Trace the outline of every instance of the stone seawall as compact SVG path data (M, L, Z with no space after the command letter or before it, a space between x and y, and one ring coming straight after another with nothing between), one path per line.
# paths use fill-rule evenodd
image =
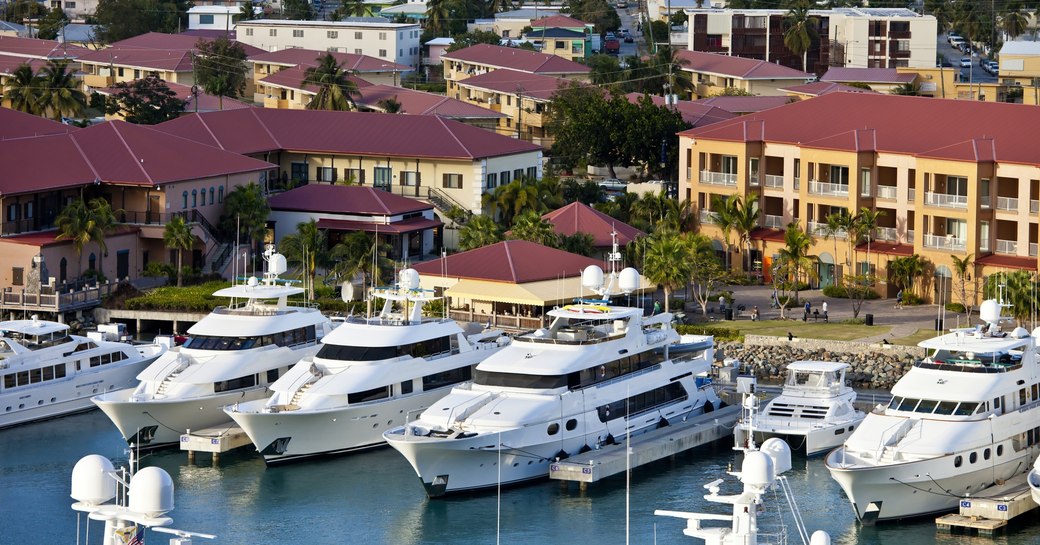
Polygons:
M912 367L914 362L924 357L924 349L916 347L870 343L796 338L790 341L785 337L746 335L744 343L720 343L718 347L719 357L735 358L742 363L741 374L751 374L764 381L779 381L783 379L788 364L794 361L807 360L847 362L852 366L845 377L858 387L887 390Z

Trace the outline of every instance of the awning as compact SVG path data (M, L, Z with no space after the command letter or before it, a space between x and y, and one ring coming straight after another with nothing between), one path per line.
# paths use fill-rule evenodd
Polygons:
M999 254L991 254L975 260L976 265L988 267L1008 268L1037 271L1037 258L1033 257L1016 256Z
M317 220L317 228L322 229L345 231L377 232L387 234L400 234L431 229L439 227L444 224L437 219L413 218L389 224L348 220L329 219L325 218Z
M520 284L462 279L444 293L453 300L470 300L542 306L549 306L570 303L578 297L597 298L598 296L581 286L581 276ZM651 291L656 287L649 285L644 277L641 282L642 286L636 293Z

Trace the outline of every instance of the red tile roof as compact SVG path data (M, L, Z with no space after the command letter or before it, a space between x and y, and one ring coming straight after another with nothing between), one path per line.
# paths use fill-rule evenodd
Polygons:
M500 118L507 116L498 112L452 98L437 94L386 85L371 85L360 89L361 98L357 99L358 103L370 108L376 109L380 108L379 101L392 98L401 104L401 113L417 115L436 115L451 119Z
M330 52L298 48L293 48L269 52L264 51L250 56L249 61L254 63L283 65L288 66L314 66L318 64L319 58ZM412 67L365 55L336 52L332 52L333 57L338 61L344 70L363 72L404 72L413 71Z
M222 175L269 170L275 166L269 163L227 152L171 135L146 126L130 124L122 121L113 121L63 134L0 141L0 158L19 158L4 161L4 176L0 178L0 194L7 195L85 185L99 180L103 182L147 186Z
M1033 257L1025 257L995 254L991 254L974 260L976 264L985 266L1018 269L1037 271L1037 258Z
M836 92L735 119L685 131L680 135L709 140L742 141L756 140L764 137L764 141L793 144L813 148L846 150L873 149L877 151L970 162L985 161L994 158L997 162L1040 165L1040 151L1031 138L1040 122L1040 109L1028 105L889 95Z
M875 91L850 86L839 83L817 81L811 83L791 86L780 89L782 91L806 95L819 96L833 92L874 93Z
M914 73L899 73L895 68L865 68L843 67L832 67L820 78L820 82L855 82L889 84L902 84L914 82L918 75Z
M387 215L398 215L421 211L430 210L434 207L429 204L370 187L333 185L312 183L270 197L269 203L272 210L302 211L341 214Z
M248 108L255 107L250 104L234 99L225 96L222 101L219 96L209 94L205 92L200 88L198 96L198 112L204 112ZM190 86L180 84L166 81L165 84L170 90L174 92L177 98L186 101L184 112L196 112L194 100ZM119 91L114 88L108 88L97 91L104 95L113 95Z
M540 28L583 28L589 23L573 18L561 15L554 15L538 19L530 22L530 26L535 29Z
M303 151L321 153L387 157L474 159L540 151L539 146L441 117L357 112L340 112L309 110L286 110L255 108L251 109L186 115L156 126L157 129L241 154L281 150Z
M558 56L540 53L517 48L508 47L485 44L479 44L442 55L443 59L454 60L500 68L510 69L525 72L550 75L555 74L588 74L592 69L585 65L568 60Z
M74 59L89 51L82 47L60 43L56 41L6 36L0 36L0 53L12 56L46 59L60 59L65 58Z
M212 41L225 31L218 31L219 35L177 34L171 34L156 32L150 32L112 43L109 47L130 48L169 50L192 50L196 48L198 41ZM262 49L245 43L239 42L248 57L266 52Z
M698 100L697 103L704 105L713 106L735 114L745 114L770 109L786 104L798 99L788 96L718 96Z
M259 80L258 83L263 83L291 89L303 90L312 94L317 94L318 87L310 83L306 84L303 83L307 66L294 66L296 67L287 68L280 70ZM371 83L359 77L348 74L346 77L360 88L371 86Z
M56 239L59 234L57 229L7 236L0 238L0 242L5 242L38 247L49 247L72 244L71 239ZM119 224L106 232L106 238L110 238L138 232L142 229L138 226L133 225Z
M758 240L778 242L785 242L785 231L780 229L764 228L759 227L750 232L749 236L751 240Z
M10 75L21 65L28 63L34 72L38 72L42 67L47 66L47 62L43 60L7 55L0 55L0 74L6 75Z
M0 141L10 139L72 132L78 128L37 116L6 108L0 107ZM2 156L0 156L0 163L6 163ZM13 155L9 158L17 157Z
M881 254L901 256L909 256L914 254L914 246L911 244L903 244L886 242L872 241L869 246L869 251ZM857 251L865 253L868 249L868 244L864 242L856 247Z
M80 56L78 60L82 63L86 63L109 66L137 68L178 72L191 72L193 68L190 50L184 49L167 50L112 46L101 50L91 51Z
M580 276L583 269L590 265L602 265L597 260L523 240L510 240L417 264L413 268L420 273L433 276L445 276L480 280L510 282L519 284L561 278Z
M699 101L693 101L679 100L674 108L681 114L683 120L695 127L702 126L736 117L736 114L715 106L703 104ZM649 96L653 103L658 106L666 106L664 97L658 96L644 95L640 93L627 93L626 97L631 103L636 104L645 96Z
M638 238L646 235L642 231L593 208L583 203L575 202L541 216L546 220L553 224L557 233L561 235L570 236L580 232L593 235L595 247L609 247L613 244L611 233L616 232L619 245L624 246Z
M744 58L721 54L686 50L677 50L677 57L681 68L686 71L708 73L752 80L795 79L810 79L813 75L788 67L760 60Z
M573 83L571 80L549 76L507 69L501 69L473 76L457 82L458 86L490 90L510 94L521 93L525 96L548 101L557 90Z
M437 228L444 224L438 220L418 217L392 223L388 225L381 222L371 222L329 219L319 219L316 226L321 229L344 231L359 231L386 234L401 234Z

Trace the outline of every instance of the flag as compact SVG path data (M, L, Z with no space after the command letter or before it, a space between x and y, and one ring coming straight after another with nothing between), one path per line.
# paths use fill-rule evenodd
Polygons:
M138 527L136 532L135 532L127 543L127 545L144 545L144 527Z
M114 530L119 539L119 543L126 545L144 545L144 527L131 526Z

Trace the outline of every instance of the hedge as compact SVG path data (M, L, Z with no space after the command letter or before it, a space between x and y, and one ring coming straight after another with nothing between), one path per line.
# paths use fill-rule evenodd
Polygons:
M678 324L675 328L678 333L682 335L710 335L714 337L715 342L743 341L743 335L739 330L733 329L708 326Z
M835 285L828 285L822 291L823 295L833 298L848 298L847 290L844 287ZM880 299L880 295L872 290L867 290L864 295L863 299L870 300Z

